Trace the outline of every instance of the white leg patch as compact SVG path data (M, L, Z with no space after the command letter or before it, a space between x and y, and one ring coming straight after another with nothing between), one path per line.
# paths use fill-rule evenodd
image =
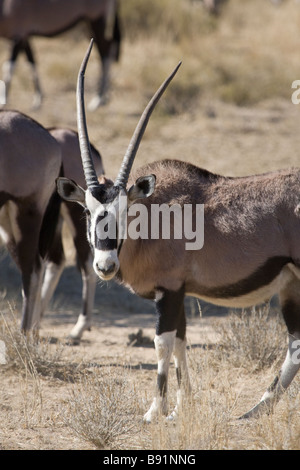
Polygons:
M160 335L156 335L154 340L156 353L158 362L158 383L160 379L163 381L163 385L164 390L159 390L159 386L158 384L157 394L153 401L149 410L144 416L144 422L150 423L159 413L167 414L167 387L168 375L170 360L173 351L176 331L167 332Z
M177 418L179 411L182 407L188 394L191 392L191 387L188 369L187 363L186 348L186 339L182 340L179 338L175 338L174 356L174 360L177 373L178 384L177 397L177 401L176 406L174 410L168 418L169 420L173 420Z
M41 314L43 315L48 306L51 299L53 295L57 285L60 277L64 268L64 262L59 265L49 261L46 265L46 268L42 286L41 299Z

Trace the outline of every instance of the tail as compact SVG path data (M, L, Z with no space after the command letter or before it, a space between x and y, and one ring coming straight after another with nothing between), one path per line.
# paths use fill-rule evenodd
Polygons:
M62 200L55 187L55 189L48 203L44 216L40 232L39 245L39 254L44 260L47 256L54 241L57 227L59 220L61 204ZM61 168L59 176L63 176L63 168Z
M114 51L114 58L116 62L118 62L120 57L121 45L121 41L122 37L120 19L119 14L119 10L118 12L119 7L117 5L117 10L115 16L115 20L114 24L113 33Z

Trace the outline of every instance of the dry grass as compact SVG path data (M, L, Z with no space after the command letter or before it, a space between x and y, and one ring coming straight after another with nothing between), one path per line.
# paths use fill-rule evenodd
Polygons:
M66 408L64 412L66 424L76 433L99 449L123 449L127 447L129 439L133 440L138 431L137 410L137 400L135 391L131 387L126 371L122 370L116 373L109 367L103 371L99 370L95 371L91 376L84 376L77 385L73 388L70 398L66 404Z
M58 379L54 371L59 366L59 382L62 383L63 367L66 376L77 367L67 346L61 344L59 358L51 349L54 345L48 344L46 348L38 341L22 339L12 320L3 319L1 338L7 346L8 368L13 366L14 374L19 375L20 413L19 419L25 429L38 429L46 425L64 432L70 433L86 442L89 448L104 449L164 450L261 449L283 449L290 450L299 448L300 429L299 424L299 395L297 391L300 381L296 381L272 415L264 416L257 420L240 422L236 420L240 413L259 399L258 391L253 392L255 383L270 381L274 371L264 363L263 371L261 361L249 356L239 364L235 364L237 358L246 347L251 332L257 335L257 327L264 327L266 318L254 312L238 325L239 332L228 336L230 344L224 345L224 335L221 336L221 348L189 349L188 356L193 391L175 423L166 421L163 415L150 425L143 425L142 416L151 402L151 386L146 395L136 371L125 361L120 365L81 363L80 373L73 373L73 385L69 385L57 404L55 413L47 414L47 401L45 397L45 389L49 381L55 383ZM169 412L175 406L176 388L175 372L171 368L169 394ZM266 361L275 353L274 349L281 350L281 346L267 341L264 347ZM236 318L223 325L233 324L233 330L237 325ZM275 319L268 319L268 330ZM0 427L0 436L5 436L4 428ZM262 341L267 338L267 334L261 336ZM45 366L49 372L45 377ZM62 362L61 355L66 356Z
M9 359L4 368L19 371L34 378L41 376L56 378L68 381L74 381L77 374L81 374L82 364L71 364L64 359L64 344L56 341L52 344L52 339L49 337L39 338L29 332L26 336L21 332L19 324L19 319L15 311L11 310L9 314L1 314L0 319L0 339L5 343L6 355Z
M144 42L147 37L147 52L138 72L145 84L152 84L162 68L164 76L176 57L183 60L184 68L179 75L174 86L170 88L167 103L167 111L174 112L176 102L178 112L193 110L203 95L217 97L225 101L239 105L251 105L269 99L281 97L290 98L291 77L297 77L298 72L300 39L298 33L300 25L300 9L291 2L287 2L280 8L274 8L267 2L262 2L255 0L229 1L224 8L220 19L212 18L204 12L200 2L189 2L178 0L155 1L150 4L130 0L123 5L126 29L130 40L135 41L138 36ZM156 47L160 49L160 61L153 64Z
M286 328L283 320L280 314L276 314L271 310L269 305L254 309L238 311L229 315L226 326L222 323L221 327L217 331L219 332L221 339L218 345L219 349L221 355L228 355L229 361L234 367L244 367L248 369L250 364L253 364L252 371L258 371L270 367L276 362L279 363L283 361L286 350Z

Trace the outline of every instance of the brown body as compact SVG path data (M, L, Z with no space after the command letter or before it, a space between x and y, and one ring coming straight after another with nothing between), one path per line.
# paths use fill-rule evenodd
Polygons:
M22 329L27 330L37 326L40 314L41 286L43 278L43 262L48 248L52 241L53 233L52 227L57 222L59 210L59 202L55 190L55 180L59 175L61 167L61 149L55 139L39 124L23 114L11 111L1 111L0 116L0 231L1 237L19 268L22 276L23 292Z
M1 0L2 6L0 20L1 35L7 39L26 38L34 35L39 36L53 36L65 30L67 24L72 25L76 24L81 18L87 18L92 21L102 16L106 17L109 13L110 0L86 0L82 1L72 0Z
M186 163L172 160L167 160L148 165L137 170L132 176L132 181L143 175L153 173L156 177L155 191L149 198L137 201L147 206L149 215L151 204L194 204L204 204L204 246L200 251L185 250L186 239L177 240L173 237L169 240L125 240L120 253L120 267L123 281L129 285L138 295L146 295L160 286L175 291L184 283L186 293L193 294L222 305L242 307L253 305L255 293L255 273L257 278L257 289L262 288L258 268L265 269L266 277L273 267L275 274L279 274L281 269L288 261L300 266L300 169L294 169L243 178L228 178L216 175ZM228 279L228 262L232 270ZM267 264L267 260L274 260L273 264Z
M24 52L33 68L33 75L36 97L36 106L40 105L42 98L42 94L33 54L29 41L31 36L54 36L69 29L82 20L86 21L90 26L92 35L98 48L102 64L102 75L99 86L98 95L94 105L103 103L107 96L109 85L109 70L111 60L118 60L121 36L117 0L0 0L0 36L13 42L10 60L6 65L4 79L6 83L7 95L9 89L15 63L20 52Z

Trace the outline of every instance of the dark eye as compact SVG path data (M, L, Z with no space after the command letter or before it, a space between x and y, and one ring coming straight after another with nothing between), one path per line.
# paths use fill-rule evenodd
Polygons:
M91 217L89 216L91 215L89 209L87 208L84 209L84 213L87 217Z

